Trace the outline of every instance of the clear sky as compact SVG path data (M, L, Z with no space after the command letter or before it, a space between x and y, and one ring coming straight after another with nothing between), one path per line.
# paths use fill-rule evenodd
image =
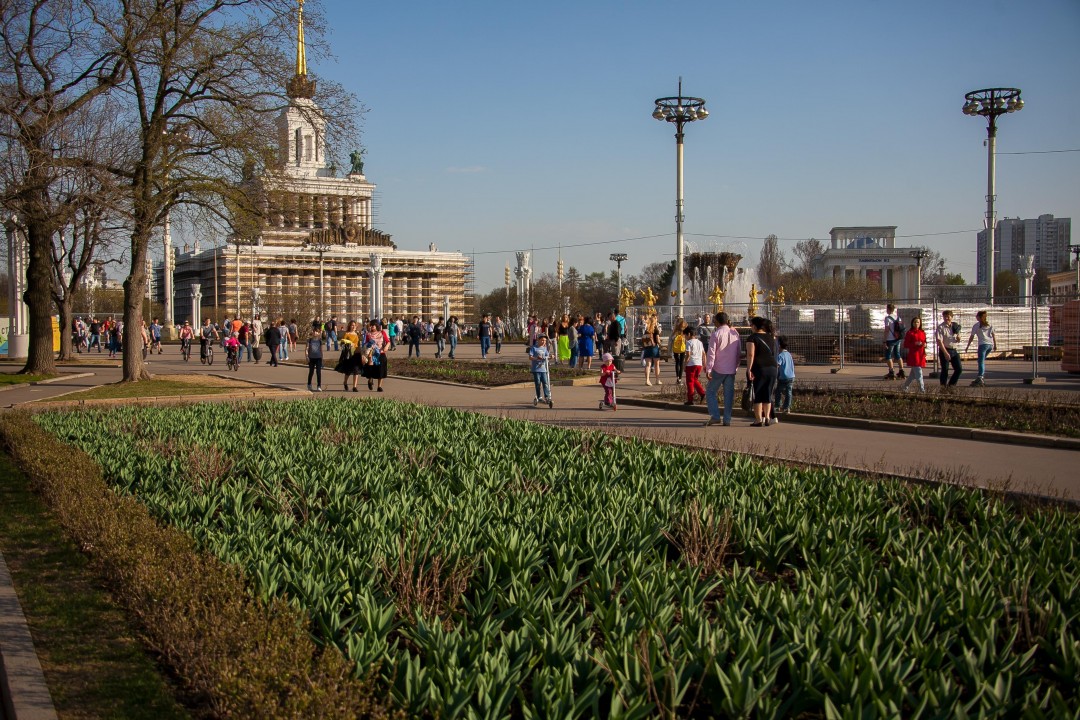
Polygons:
M503 287L503 269L517 249L534 248L533 273L554 272L559 243L564 261L584 271L613 269L609 253L627 252L624 274L675 255L675 126L651 118L655 97L674 95L681 75L685 94L706 98L711 116L687 126L685 152L686 240L742 252L755 267L764 235L777 234L787 255L798 239L827 238L833 225L897 225L897 236L948 233L926 237L898 237L897 246L924 244L945 254L950 270L975 281L975 231L983 226L986 187L985 120L961 114L965 91L991 87L1020 87L1027 107L998 121L998 217L1034 217L1045 212L1080 220L1080 152L1006 155L1015 152L1080 149L1080 0L737 1L733 0L555 0L543 3L491 0L362 2L358 0L320 0L330 25L333 58L309 58L309 70L343 83L369 110L362 122L368 180L377 184L376 224L405 249L441 248L475 255L477 292Z

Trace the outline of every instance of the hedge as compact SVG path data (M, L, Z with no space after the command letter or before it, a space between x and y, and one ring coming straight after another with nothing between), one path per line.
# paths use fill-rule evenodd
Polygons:
M286 600L267 602L252 597L239 570L197 550L192 539L176 529L159 525L139 501L118 496L104 482L100 465L83 452L66 445L34 423L25 412L0 416L0 442L46 501L67 533L88 554L120 603L137 622L145 640L201 704L205 703L216 716L243 718L305 718L404 717L384 698L375 697L375 668L364 679L355 677L355 667L333 647L319 648L308 633L309 619Z

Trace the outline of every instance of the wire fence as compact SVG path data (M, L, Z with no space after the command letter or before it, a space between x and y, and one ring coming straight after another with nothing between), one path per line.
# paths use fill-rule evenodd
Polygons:
M799 364L833 365L879 363L883 360L887 310L885 302L833 303L762 303L756 305L725 303L724 308L733 326L748 334L750 317L757 315L771 319L776 333L787 338L789 349ZM1038 360L1060 360L1075 343L1075 338L1080 337L1080 311L1066 311L1067 307L1080 306L1075 300L1068 306L1069 298L1057 296L1052 298L1041 297L1031 305L1009 304L940 303L936 301L892 300L905 327L909 327L912 317L921 316L928 341L927 354L930 359L937 351L933 330L942 320L942 312L949 310L960 327L960 349L964 350L979 311L986 310L997 341L996 357L1032 357L1033 348L1039 348ZM636 348L649 312L655 310L666 337L677 318L676 308L667 305L651 308L637 306L626 309L628 328L632 327L631 349ZM713 306L684 306L684 318L704 339L712 330ZM969 353L974 356L978 346L974 339Z

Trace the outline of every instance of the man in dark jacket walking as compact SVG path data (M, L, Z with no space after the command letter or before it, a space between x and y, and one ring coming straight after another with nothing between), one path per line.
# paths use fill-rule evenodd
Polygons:
M282 338L281 325L275 325L271 323L265 331L265 339L269 350L270 356L268 363L271 366L278 366L278 353Z

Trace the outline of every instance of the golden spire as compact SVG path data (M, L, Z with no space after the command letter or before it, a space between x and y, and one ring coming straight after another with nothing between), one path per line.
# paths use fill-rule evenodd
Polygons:
M307 76L306 54L303 21L303 10L304 0L298 0L298 21L296 66L294 77L288 82L286 87L288 96L293 99L302 98L310 99L314 97L316 84L314 80L309 80Z
M296 76L306 76L307 74L305 45L303 19L303 12L304 0L298 0L299 4L298 9L298 26L297 41Z

